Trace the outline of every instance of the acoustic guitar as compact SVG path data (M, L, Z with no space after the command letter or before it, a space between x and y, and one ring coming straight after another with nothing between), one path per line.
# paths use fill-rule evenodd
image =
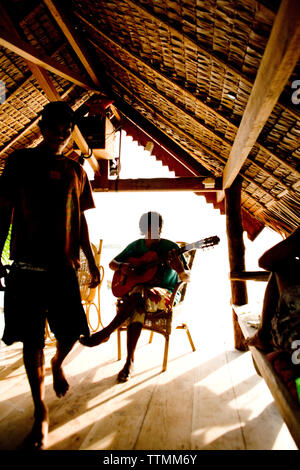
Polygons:
M127 262L134 266L131 274L124 274L119 270L115 271L112 280L112 294L117 297L122 297L128 293L132 288L139 284L149 283L155 276L159 265L163 262L167 260L169 253L164 256L159 258L156 252L152 250L137 258L133 257L128 258ZM180 247L174 252L177 256L193 249L203 249L212 247L218 244L220 240L218 236L215 236L206 238L193 243L184 245L185 246Z

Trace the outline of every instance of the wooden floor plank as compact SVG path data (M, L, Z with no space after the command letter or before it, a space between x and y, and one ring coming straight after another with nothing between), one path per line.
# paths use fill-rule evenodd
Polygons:
M161 374L164 340L160 335L154 335L153 344L148 344L149 333L144 334L138 344L134 376L126 384L117 384L116 379L125 359L117 362L117 341L115 332L108 342L93 348L86 348L77 343L65 362L64 369L70 385L70 390L64 398L58 399L53 390L50 362L55 350L54 345L47 345L45 352L46 374L46 400L50 413L48 450L141 450L163 449L167 450L230 449L294 449L295 445L282 419L262 378L256 375L249 354L235 351L233 345L232 315L225 285L223 294L220 288L225 281L216 279L217 273L213 270L214 280L219 287L218 295L212 295L211 290L203 288L199 304L199 285L206 286L209 276L209 263L206 271L202 266L194 289L188 289L192 299L187 298L186 307L190 315L190 329L197 351L192 352L184 331L175 331L170 340L169 361L167 371ZM1 342L0 353L1 365L0 376L1 383L0 408L0 449L18 449L31 427L33 410L31 395L22 363L22 349L20 343L7 348ZM124 355L126 337L125 333L122 338Z
M244 436L246 449L268 450L274 448L279 450L283 450L288 447L294 450L298 449L292 440L289 432L279 413L279 411L265 382L257 374L254 368L250 352L243 353L233 350L227 351L228 362L237 404L241 421L242 431ZM255 403L255 408L252 404ZM268 429L267 433L264 431Z
M170 449L184 450L192 448L190 439L192 426L193 400L193 396L195 369L195 354L189 351L187 341L186 343L186 353L180 358L172 361L173 352L171 343L169 352L171 360L168 365L167 371L159 376L156 386L153 390L152 396L136 446L136 449L142 450L149 449L163 450ZM186 341L185 332L180 332L182 337L177 339L178 342Z
M239 415L235 405L235 396L228 371L228 367L224 352L221 344L210 349L208 344L203 344L200 356L200 363L197 370L196 384L194 394L194 408L192 442L192 448L202 450L244 450L244 443L240 425Z

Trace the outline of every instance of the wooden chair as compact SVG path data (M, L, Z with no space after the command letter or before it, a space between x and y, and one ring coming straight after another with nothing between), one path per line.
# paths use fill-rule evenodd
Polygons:
M90 288L89 285L91 278L86 258L82 250L80 252L80 268L78 271L78 279L79 283L82 302L85 309L86 314L88 323L91 331L94 332L98 330L100 326L104 327L103 326L101 318L100 301L100 290L104 277L104 268L100 265L100 261L102 249L103 240L101 239L99 243L99 249L93 244L91 244L93 250L96 263L100 271L100 284L95 288ZM97 325L93 328L91 324L90 317L90 311L93 306L96 311L97 315Z
M185 330L190 344L194 352L196 349L194 344L188 327L186 323L178 322L176 320L182 310L187 287L187 283L180 281L176 286L172 294L169 306L167 310L160 311L153 313L148 313L143 326L143 329L151 331L150 332L149 344L152 342L153 334L154 332L163 335L165 339L165 344L164 351L162 372L166 371L167 367L169 346L169 339L173 329L180 329ZM117 329L118 359L119 361L121 358L121 331L127 331L127 326L122 326ZM193 268L192 267L196 251L197 250L192 250L183 254L186 258L189 269ZM181 292L181 296L179 302L175 304L175 301L177 292ZM180 246L185 245L185 242L176 242Z
M100 301L100 290L104 277L104 268L100 265L100 261L102 248L103 240L100 240L99 249L93 244L91 244L93 250L96 263L100 271L101 280L99 285L95 288L90 288L89 285L91 278L86 258L82 250L80 250L80 268L77 273L81 296L82 301L86 314L90 330L93 332L97 331L101 325L103 329L103 325L101 320ZM47 321L46 323L45 334L45 338L48 344L52 344L56 341L54 336L51 331ZM96 309L97 317L97 324L96 328L91 327L90 314L90 310L92 306Z

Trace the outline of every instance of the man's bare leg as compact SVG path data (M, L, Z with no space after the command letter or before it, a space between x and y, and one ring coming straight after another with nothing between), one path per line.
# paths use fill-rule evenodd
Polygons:
M56 348L56 355L52 358L51 362L53 378L53 387L56 394L59 398L65 395L69 389L69 385L65 377L62 367L62 363L73 347L75 343L68 344L64 344L60 341L57 341Z
M135 349L142 330L142 323L135 322L127 326L127 358L123 369L119 372L118 377L118 382L126 382L129 378L133 370L134 358Z
M143 302L143 300L139 294L134 294L127 298L124 302L124 304L119 306L118 310L116 315L110 324L103 329L89 337L84 337L80 338L79 342L84 345L90 347L96 346L102 343L107 341L112 333L128 319L132 313L139 303Z
M35 349L28 345L24 344L23 353L24 364L31 390L34 406L34 424L31 432L24 442L25 446L35 449L42 449L45 447L47 440L49 420L48 417L48 410L45 403L45 388L44 384L45 370L43 349Z

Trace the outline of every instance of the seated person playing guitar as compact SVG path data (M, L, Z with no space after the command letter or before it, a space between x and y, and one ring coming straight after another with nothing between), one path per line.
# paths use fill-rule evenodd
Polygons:
M135 350L147 312L155 312L167 308L172 292L179 280L188 281L190 276L185 259L182 254L178 256L179 247L176 243L160 237L162 228L163 220L161 215L155 212L149 212L142 215L139 224L140 230L144 237L132 242L118 255L111 261L109 266L115 273L113 278L112 287L113 294L119 298L117 314L110 324L102 330L88 337L82 337L79 342L84 345L92 347L108 340L111 333L127 320L127 357L125 365L118 375L118 380L122 382L127 381L132 370Z

